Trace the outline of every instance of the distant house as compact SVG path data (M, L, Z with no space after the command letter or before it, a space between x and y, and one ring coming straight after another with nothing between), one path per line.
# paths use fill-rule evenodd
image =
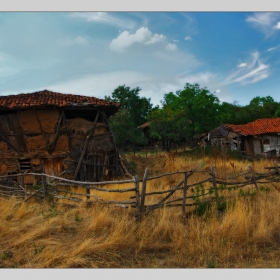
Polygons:
M232 150L236 150L244 152L247 154L258 155L263 155L267 156L274 155L279 155L280 147L280 118L266 118L262 119L259 119L249 123L241 125L223 124L209 132L203 139L204 143L207 143L211 145L216 145L222 147L226 147Z
M83 181L101 181L114 178L124 174L123 165L115 145L113 136L106 118L118 111L120 104L115 102L111 102L93 97L69 94L64 94L45 90L33 93L4 96L0 96L0 175L8 175L28 172L41 173L58 176L62 174L68 178ZM32 175L27 175L25 179L25 184L35 184L39 179Z

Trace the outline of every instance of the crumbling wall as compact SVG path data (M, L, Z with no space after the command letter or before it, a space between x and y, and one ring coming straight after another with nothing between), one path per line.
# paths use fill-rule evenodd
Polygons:
M40 133L41 131L39 122L38 122L35 110L29 110L25 111L19 111L19 119L20 125L25 133Z
M26 138L26 142L30 157L35 156L39 156L39 155L43 156L44 155L48 155L46 144L42 135L37 135L35 136L30 136Z
M37 110L37 112L38 118L41 124L42 129L44 133L55 133L55 131L59 118L59 112L60 111L52 109L54 110Z

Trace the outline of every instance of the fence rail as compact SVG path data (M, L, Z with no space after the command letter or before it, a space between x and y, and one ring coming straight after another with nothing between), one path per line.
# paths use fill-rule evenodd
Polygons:
M81 202L83 196L89 203L112 204L127 208L128 206L135 208L135 215L138 220L148 211L164 207L182 207L182 215L186 216L186 207L198 206L202 197L205 202L214 201L218 203L223 196L221 196L221 191L241 189L247 186L252 186L255 192L260 192L260 184L266 184L274 182L280 182L280 171L276 160L274 166L266 167L267 173L263 173L255 172L251 166L248 166L248 171L224 178L220 178L216 175L214 166L209 170L200 170L202 163L192 170L172 172L148 178L149 170L147 167L142 180L136 175L131 180L96 182L86 182L76 181L46 174L29 172L4 176L0 176L0 195L5 196L15 196L23 198L26 201L35 196L45 199L50 197L60 200L66 199L75 202ZM150 190L148 185L151 181L160 179L164 177L173 176L177 177L184 175L174 187L168 189L158 190ZM117 193L121 194L134 192L134 195L121 199L107 199L96 194L96 192ZM24 177L32 175L43 178L35 190L34 187L24 183ZM191 177L197 173L206 175L207 178L197 180L194 182L190 182ZM70 187L80 187L86 191L79 193L78 189L70 190ZM130 187L120 188L115 185L130 184ZM174 198L175 193L180 196ZM205 190L204 184L208 184ZM155 198L149 201L151 197Z

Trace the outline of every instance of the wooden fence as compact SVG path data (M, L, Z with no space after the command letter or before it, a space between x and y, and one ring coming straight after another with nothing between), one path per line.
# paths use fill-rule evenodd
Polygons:
M38 196L43 199L68 200L75 202L83 201L82 196L88 203L107 204L111 204L126 208L130 207L135 208L135 215L138 220L148 211L164 207L181 207L183 216L185 216L187 207L196 207L202 203L214 201L218 203L224 198L229 196L230 190L238 190L244 194L245 192L240 190L246 186L249 186L248 194L251 190L256 193L263 189L263 184L268 184L274 182L280 182L280 171L276 160L273 167L265 167L267 173L261 173L255 172L251 166L248 166L248 171L230 177L220 178L215 172L214 166L209 170L199 170L202 164L191 170L168 173L152 177L148 177L149 170L147 167L142 180L136 175L132 179L119 181L95 182L84 182L71 180L60 177L39 173L28 173L4 176L0 176L0 195L5 196L15 196L24 198L24 201L28 201L32 196ZM120 199L116 200L105 199L95 193L133 193L125 200ZM166 179L160 182L167 182L169 189L164 189L153 191L149 191L152 181L158 181L164 177L174 178L170 182ZM24 183L24 177L29 175L40 176L41 180L40 184L36 186L29 186ZM111 188L127 183L130 187L122 188ZM75 186L84 189L83 193L75 190ZM198 179L192 178L194 174L198 174ZM173 183L176 183L174 187L169 186ZM192 183L190 179L194 179Z

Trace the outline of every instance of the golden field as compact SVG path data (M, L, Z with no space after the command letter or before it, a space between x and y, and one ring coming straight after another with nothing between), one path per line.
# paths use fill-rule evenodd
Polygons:
M60 203L54 205L48 202L40 203L36 200L24 202L15 198L0 198L0 267L6 268L141 268L280 268L280 193L277 189L279 184L274 183L269 186L271 191L260 192L253 197L236 197L235 203L229 204L223 216L218 216L214 206L202 216L192 214L183 219L180 207L159 209L148 213L141 222L136 222L133 208L126 209L112 205L95 205L89 206L83 201L74 207ZM216 174L220 176L243 173L250 164L256 171L264 172L264 167L273 165L273 160L263 160L252 162L231 158L225 155L210 156L204 155L169 154L163 153L147 158L143 155L127 155L128 160L134 163L139 174L143 174L146 167L150 170L150 176L178 170L190 170L202 163L201 169L207 169L215 165ZM181 180L177 175L149 181L147 188L151 191L161 189L166 185L175 184ZM134 194L126 194L106 193L102 196L109 199L126 199ZM126 184L118 187L127 188L132 185Z

